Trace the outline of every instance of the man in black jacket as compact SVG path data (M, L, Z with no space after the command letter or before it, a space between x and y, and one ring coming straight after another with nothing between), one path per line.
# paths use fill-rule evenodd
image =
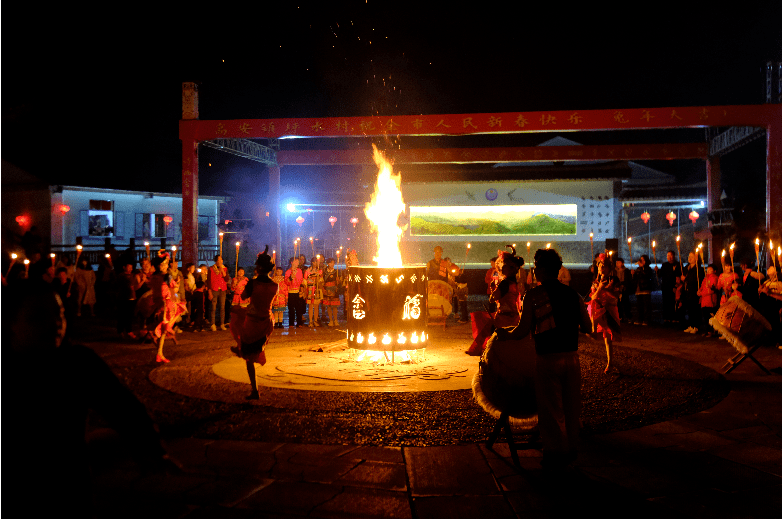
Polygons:
M584 333L591 332L591 323L583 301L575 290L559 282L556 278L563 261L554 249L539 249L535 255L535 271L541 284L528 290L525 295L519 325L510 331L502 329L497 331L499 340L518 340L533 334L537 354L535 384L539 426L544 446L543 468L561 468L571 463L576 459L578 447L579 423L581 408L581 382L578 349L579 329Z
M675 292L677 280L681 275L681 266L676 260L674 251L670 250L667 253L667 261L659 268L659 275L662 294L662 312L664 323L674 322L677 320L676 316L677 312L676 303ZM658 269L655 265L655 273Z

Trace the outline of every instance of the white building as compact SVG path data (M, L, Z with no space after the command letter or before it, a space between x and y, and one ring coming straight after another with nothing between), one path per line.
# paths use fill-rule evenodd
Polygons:
M181 240L182 194L104 189L70 186L50 186L51 198L51 247L54 252L72 250L80 240L85 250L104 247L108 239L117 248L127 248L133 242L136 248L143 248L146 241L154 249L164 243L168 246L179 244ZM226 197L200 196L198 204L198 229L199 249L214 251L219 245L217 225L220 217L221 204L226 202Z

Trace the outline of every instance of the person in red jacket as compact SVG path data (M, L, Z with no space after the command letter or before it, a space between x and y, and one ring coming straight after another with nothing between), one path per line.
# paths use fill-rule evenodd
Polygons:
M719 306L719 302L720 290L718 286L719 279L715 272L714 266L708 265L705 276L701 283L701 286L698 292L700 299L703 326L707 330L702 336L709 337L715 335L715 331L709 323L709 319L716 313Z
M284 281L287 286L288 296L288 324L289 328L303 326L303 314L300 304L298 295L303 279L302 271L299 267L299 258L291 258L290 263L290 267L285 273Z
M212 302L211 309L211 330L216 332L217 328L216 314L219 306L219 326L221 330L226 330L225 324L225 302L228 286L231 281L227 267L224 266L222 256L216 255L214 265L209 268L207 278L208 298Z

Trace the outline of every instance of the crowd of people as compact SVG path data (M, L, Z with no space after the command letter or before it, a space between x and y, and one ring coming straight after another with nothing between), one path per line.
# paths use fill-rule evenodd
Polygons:
M162 348L167 338L176 341L177 333L226 330L237 312L249 304L248 286L257 275L254 267L250 277L240 266L233 277L218 254L211 265L187 263L181 269L165 250L136 261L135 255L113 251L116 261L108 254L96 270L85 255L78 255L76 264L65 254L55 264L39 257L25 268L21 263L14 264L2 281L6 284L27 278L46 282L60 295L67 318L73 320L95 316L99 310L102 317L116 318L118 334L124 339L153 341L158 344L156 362L168 363ZM339 327L346 278L332 257L323 262L319 254L309 261L302 255L289 260L287 271L276 266L268 275L277 288L272 303L273 328L285 328L284 311L288 310L288 327Z
M700 266L697 253L689 253L687 263L678 262L674 251L668 251L665 262L659 267L652 265L648 255L639 256L635 268L626 268L623 258L606 253L596 254L590 270L591 285L585 299L592 324L592 334L604 341L606 349L606 374L614 368L611 363L614 343L622 340L621 323L650 326L654 310L659 310L663 323L706 338L718 335L710 323L720 307L734 297L742 298L768 320L772 327L772 339L782 346L782 288L773 265L763 273L754 267L750 259L740 261L740 273L735 272L731 264ZM524 269L524 261L513 252L502 252L491 260L491 267L485 274L489 304L487 311L472 313L473 341L466 353L481 356L490 335L498 329L516 326L521 312L524 293L541 284L535 268ZM441 249L435 248L435 259L429 262L429 279L446 272L440 267ZM556 278L564 285L570 285L571 274L561 265ZM662 307L653 309L651 293L659 289L662 295Z

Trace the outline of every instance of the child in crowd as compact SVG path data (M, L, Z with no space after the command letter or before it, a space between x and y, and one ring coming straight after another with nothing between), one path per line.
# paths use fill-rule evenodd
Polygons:
M276 267L272 279L278 285L278 289L272 305L274 324L274 328L284 328L283 321L283 313L288 305L288 287L284 280L283 268Z
M706 331L702 336L709 337L715 335L715 331L708 321L717 311L719 304L719 300L720 290L718 286L719 279L715 272L714 265L709 265L706 270L706 273L701 285L698 295L700 299L703 326Z
M734 272L732 265L726 263L723 267L723 273L719 276L718 281L717 288L723 292L720 302L720 306L724 304L731 297L736 296L741 297L741 293L738 289L740 285L741 278L738 274Z
M205 282L198 278L195 284L195 289L192 294L191 303L192 314L191 319L193 323L193 332L199 332L203 331L205 310Z
M339 272L335 267L335 262L333 257L326 260L326 268L323 273L323 303L328 315L329 321L328 326L333 327L338 326L339 322L338 317L338 311L340 304L340 300L338 290L341 282Z

